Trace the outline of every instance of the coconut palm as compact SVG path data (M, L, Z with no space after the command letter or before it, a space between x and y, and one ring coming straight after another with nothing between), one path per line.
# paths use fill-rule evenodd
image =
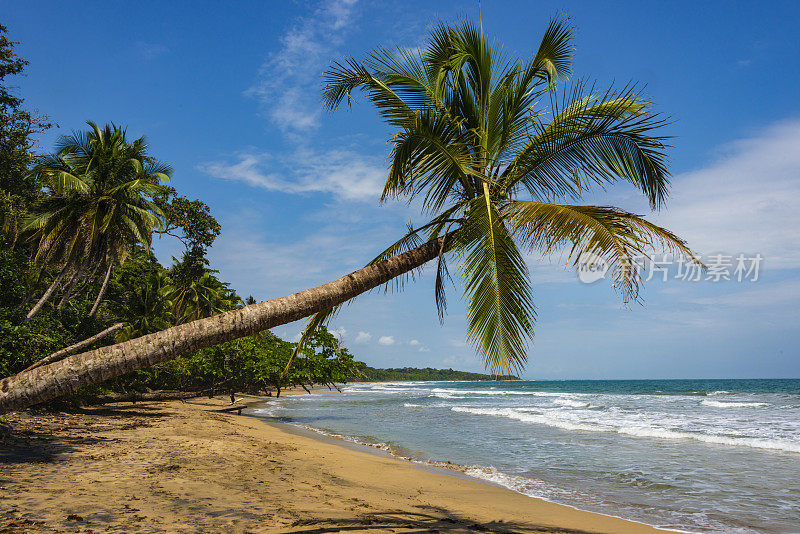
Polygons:
M165 329L173 324L173 303L170 297L174 290L165 272L161 271L156 271L149 274L142 279L128 279L123 282L118 299L111 299L109 306L111 313L115 320L121 322L124 326L121 331L116 334L117 341L123 341Z
M236 303L228 284L220 281L211 272L206 271L196 278L186 281L176 280L168 296L173 304L173 312L180 322L187 322L218 314L233 308Z
M57 152L44 158L33 170L48 187L51 193L35 206L26 224L38 244L36 259L47 264L60 264L60 271L48 289L28 314L28 320L35 315L67 275L72 275L65 291L65 298L69 297L73 287L83 277L93 278L98 269L104 269L105 273L99 292L89 315L94 315L105 293L113 266L123 261L133 246L138 243L150 247L153 229L161 225L163 215L151 198L160 191L161 183L169 180L171 168L147 156L147 144L144 137L128 143L125 130L111 124L102 128L89 121L90 130L63 137L56 143Z
M536 55L528 63L504 53L482 36L482 30L466 22L455 26L439 25L422 51L377 49L363 61L336 63L326 74L324 103L334 110L346 99L349 106L353 91L360 89L397 133L391 139L391 165L381 198L419 199L430 221L405 235L376 259L450 232L453 237L440 253L435 296L441 318L445 309L446 258L456 259L467 302L468 335L491 372L500 374L519 370L525 362L527 342L533 339L534 306L524 253L563 254L574 264L587 257L602 258L614 269L614 284L621 292L624 303L638 296L639 279L633 258L656 247L692 256L685 243L670 232L622 209L578 204L587 192L624 179L644 194L654 209L663 205L669 187L664 138L653 133L664 124L634 87L597 92L580 82L567 89L557 89L557 82L569 72L571 29L565 20L552 21ZM310 332L332 316L333 308L314 316L306 332Z
M571 28L559 18L550 24L535 55L526 62L497 51L470 23L437 27L422 51L378 49L361 62L351 60L335 65L326 73L324 101L332 109L361 89L398 134L392 136L391 164L382 198L419 198L430 221L410 231L363 268L334 281L292 295L255 304L80 355L0 381L0 413L61 395L83 386L141 368L202 348L313 315L307 334L330 317L337 306L369 290L391 282L438 258L436 296L443 312L447 257L457 259L468 303L469 335L492 370L523 365L527 339L531 337L534 312L523 250L533 250L547 255L561 249L573 260L590 251L614 266L614 282L626 301L636 297L639 282L631 257L656 246L690 254L682 240L639 216L619 209L578 204L585 192L623 179L642 191L655 209L665 201L668 189L664 139L654 133L663 123L634 89L596 93L579 84L570 90L559 90L556 83L570 72Z

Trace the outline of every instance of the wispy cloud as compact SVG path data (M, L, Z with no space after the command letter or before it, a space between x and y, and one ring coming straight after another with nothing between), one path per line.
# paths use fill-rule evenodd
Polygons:
M371 340L372 336L369 332L359 331L355 339L355 343L361 344L365 344L369 342Z
M794 308L798 309L797 305L800 301L800 280L786 280L774 284L764 285L754 283L736 287L736 291L727 294L710 297L690 297L686 301L700 305L718 309L722 306L751 310L755 308L769 307L780 309Z
M293 194L328 193L341 200L376 202L379 197L386 174L386 164L380 156L368 156L348 150L338 150L318 151L304 148L300 148L287 155L278 155L265 152L249 151L238 154L233 162L218 161L201 163L198 169L216 178L242 182L253 187Z
M694 249L704 254L723 252L730 254L743 253L764 255L764 269L787 268L800 268L800 119L775 124L751 137L731 143L720 150L720 157L713 163L695 171L675 176L671 200L666 211L657 218L658 222L685 238Z
M395 341L393 336L383 336L379 338L378 343L382 345L387 346L394 345Z
M274 219L257 204L247 208L241 207L235 212L225 212L218 215L223 227L222 233L209 253L209 260L221 271L224 278L245 295L250 294L261 300L281 296L329 281L362 266L400 234L402 219L397 220L390 211L355 204L347 210L333 208L300 215L302 217L314 216L322 219L309 226L307 231L298 230L292 234L276 233L270 230L275 223Z
M246 94L257 97L270 120L285 132L297 134L313 129L319 124L320 108L318 98L320 76L332 53L341 42L353 18L353 8L358 0L327 0L319 4L312 14L297 21L280 39L280 49L269 56L261 67L257 83L247 90Z
M332 334L336 337L341 340L345 338L347 331L344 327L340 327L333 329L329 330L331 334Z

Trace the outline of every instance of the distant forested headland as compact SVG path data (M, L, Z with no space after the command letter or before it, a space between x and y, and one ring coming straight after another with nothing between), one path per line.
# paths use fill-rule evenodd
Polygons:
M478 381L501 380L520 380L516 375L492 375L461 371L450 369L418 368L411 367L378 369L364 365L360 370L359 376L352 380L360 382L407 381Z

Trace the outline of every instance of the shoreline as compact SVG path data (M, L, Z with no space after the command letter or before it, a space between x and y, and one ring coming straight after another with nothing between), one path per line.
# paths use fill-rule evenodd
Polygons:
M259 419L283 431L341 447L351 451L387 458L403 462L414 468L444 476L448 476L510 491L528 498L559 506L566 507L579 512L584 512L621 520L652 528L659 532L667 532L685 534L698 534L694 531L663 527L615 515L586 509L538 496L529 495L504 484L470 474L466 472L473 467L489 469L483 466L469 466L446 460L426 460L394 452L388 444L363 441L356 436L338 434L311 426L298 423L282 421L277 417L269 415L260 415L256 411L280 399L276 398L253 404L243 415ZM343 394L347 392L318 391L312 388L312 394ZM306 392L298 392L285 395L290 396L309 394Z
M261 417L232 414L227 398L200 398L184 401L129 403L89 408L68 414L16 413L8 420L13 431L0 437L0 532L92 531L115 532L287 532L296 533L345 532L449 532L652 533L668 531L537 499L474 478L425 469L413 463L292 433ZM252 406L270 398L244 397Z

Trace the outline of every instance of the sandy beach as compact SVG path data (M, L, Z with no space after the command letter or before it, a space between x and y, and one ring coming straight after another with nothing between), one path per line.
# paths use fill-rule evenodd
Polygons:
M445 472L430 472L398 459L383 457L291 432L277 424L228 411L229 398L111 405L84 409L81 413L11 414L0 442L0 532L282 532L305 533L340 532L502 532L633 533L660 532L650 527L542 501Z

